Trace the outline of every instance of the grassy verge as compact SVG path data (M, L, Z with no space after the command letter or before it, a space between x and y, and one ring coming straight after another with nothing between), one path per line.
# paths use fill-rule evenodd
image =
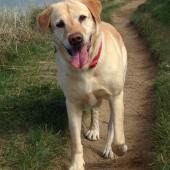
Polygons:
M155 153L153 165L154 169L159 170L169 170L170 168L170 110L170 47L170 12L169 14L170 8L170 2L167 0L162 1L158 0L148 0L146 4L141 5L135 13L132 19L139 29L140 33L146 38L150 47L154 59L158 65L158 71L157 78L155 83L156 97L156 102L155 106L156 114L156 119L154 131Z
M64 131L67 123L66 118L66 112L63 94L57 84L54 53L52 42L49 36L44 37L32 29L35 16L36 16L37 11L29 11L27 15L22 16L16 11L1 10L0 15L1 20L0 29L0 97L0 169L35 170L55 169L52 166L57 164L56 159L60 157L64 152L64 139L58 131Z

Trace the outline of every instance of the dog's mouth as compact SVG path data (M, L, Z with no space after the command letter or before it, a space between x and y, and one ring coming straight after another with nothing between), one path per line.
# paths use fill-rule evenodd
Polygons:
M70 63L74 68L79 69L80 69L88 62L89 56L88 52L89 52L90 45L87 44L81 47L74 47L70 49L67 49L67 50L70 56L71 55L72 57Z
M89 59L89 51L91 46L92 34L89 39L88 43L82 43L77 46L73 46L70 48L68 49L67 47L66 49L68 53L71 57L70 63L74 68L79 69L83 68L87 63Z

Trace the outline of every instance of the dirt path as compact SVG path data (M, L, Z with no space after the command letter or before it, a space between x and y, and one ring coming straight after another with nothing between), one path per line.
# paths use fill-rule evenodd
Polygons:
M100 132L101 137L100 141L93 142L83 139L84 151L85 158L86 164L86 170L150 170L149 164L151 161L152 148L151 139L150 135L152 126L153 119L152 108L151 109L153 97L152 96L153 82L155 70L153 64L150 60L150 54L145 44L138 35L138 33L134 26L130 23L130 19L133 13L137 6L144 2L144 0L133 0L121 9L118 13L114 14L113 18L114 24L121 33L127 47L128 53L128 71L126 80L125 91L125 128L126 142L129 148L128 153L124 156L119 158L116 161L112 160L106 160L101 157L104 147L105 143L109 112L108 106L105 102L101 108L100 123L101 134Z

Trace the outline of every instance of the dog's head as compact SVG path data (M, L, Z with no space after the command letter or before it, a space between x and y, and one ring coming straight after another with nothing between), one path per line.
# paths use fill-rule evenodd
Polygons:
M39 26L42 31L42 32L46 32L48 29L50 27L54 35L55 40L57 44L64 47L64 48L67 52L69 58L68 59L71 64L76 68L81 68L87 63L89 59L89 55L88 52L91 45L91 39L93 35L96 31L96 27L100 22L101 4L99 0L64 0L50 6L46 9L37 17L37 21Z

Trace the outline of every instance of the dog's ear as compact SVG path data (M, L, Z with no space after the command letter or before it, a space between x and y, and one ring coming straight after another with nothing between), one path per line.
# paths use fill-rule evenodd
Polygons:
M47 32L50 25L50 20L51 8L48 8L46 9L40 13L37 17L37 22L38 26L43 33Z
M100 22L101 21L101 17L100 17L102 9L102 6L100 0L81 0L81 1L85 6L86 4L86 6L90 11L96 22Z

